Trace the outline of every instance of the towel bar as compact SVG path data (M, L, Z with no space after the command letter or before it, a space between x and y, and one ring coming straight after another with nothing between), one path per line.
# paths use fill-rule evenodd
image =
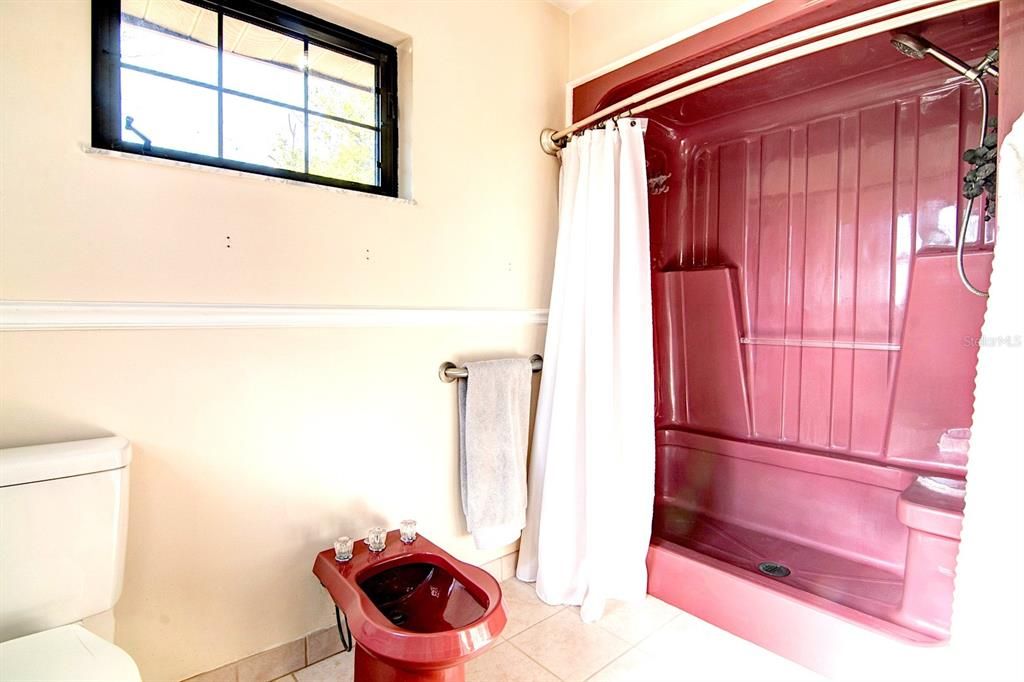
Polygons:
M454 382L457 378L464 378L469 376L465 367L460 367L449 361L441 364L438 371L438 374L441 381L448 383ZM543 362L542 356L538 354L533 354L530 359L533 372L537 372L541 371Z

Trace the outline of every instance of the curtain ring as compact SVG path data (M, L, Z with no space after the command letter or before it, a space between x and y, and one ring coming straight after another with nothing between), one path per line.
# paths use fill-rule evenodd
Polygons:
M638 124L637 123L635 120L631 120L630 122L630 126L633 127L634 127Z

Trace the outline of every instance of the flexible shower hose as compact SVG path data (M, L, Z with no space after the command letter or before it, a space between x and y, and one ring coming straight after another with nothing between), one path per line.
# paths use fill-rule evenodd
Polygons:
M973 209L975 197L969 198L962 217L959 231L957 236L956 251L957 270L961 281L967 290L978 296L987 297L989 293L974 286L969 279L965 270L964 253L968 224ZM989 100L987 88L981 76L976 81L981 94L982 106L981 129L979 147L984 145L988 120Z

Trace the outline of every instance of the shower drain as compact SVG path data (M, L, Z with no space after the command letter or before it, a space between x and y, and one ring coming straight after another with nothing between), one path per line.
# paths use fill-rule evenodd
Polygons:
M758 570L764 574L772 577L781 578L789 576L791 572L789 568L782 564L771 562L763 562L758 565Z

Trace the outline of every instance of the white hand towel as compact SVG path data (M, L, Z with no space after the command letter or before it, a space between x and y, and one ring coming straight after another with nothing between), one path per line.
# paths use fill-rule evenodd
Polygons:
M527 499L526 472L532 369L528 358L465 363L469 377L458 380L460 454L460 476L463 509L469 531L473 536L478 549L489 549L502 547L516 541L525 525L525 511Z

